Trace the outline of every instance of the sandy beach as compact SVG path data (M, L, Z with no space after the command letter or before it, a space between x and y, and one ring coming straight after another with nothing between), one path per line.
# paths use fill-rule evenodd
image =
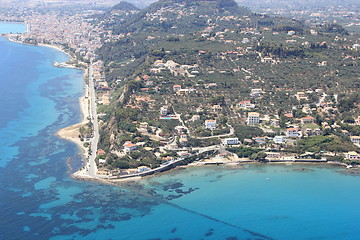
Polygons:
M81 150L84 158L88 158L88 152L86 148L84 146L79 136L80 135L79 128L85 125L89 122L88 117L90 116L89 113L89 101L87 96L85 95L79 99L80 106L82 114L83 117L81 122L62 129L55 134L61 138L71 141L77 144ZM88 88L87 85L86 88Z
M38 46L40 46L52 48L57 50L69 56L70 60L70 61L74 60L73 56L69 53L67 52L62 48L58 46L54 45L47 44L41 43L39 43Z

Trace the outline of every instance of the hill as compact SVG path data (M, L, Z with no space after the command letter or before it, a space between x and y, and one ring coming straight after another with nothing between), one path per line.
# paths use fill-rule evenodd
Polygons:
M199 1L177 0L162 0L152 4L145 9L140 11L138 14L131 17L121 24L114 26L113 30L115 33L134 32L152 31L175 33L187 33L197 31L202 27L206 26L209 19L215 20L217 16L231 15L234 14L243 16L251 14L251 12L245 8L239 7L235 1L231 0L215 0Z
M130 11L138 11L139 9L132 4L125 1L122 1L116 5L112 7L112 10L116 10L127 11L125 12Z
M101 139L99 145L104 151L109 166L125 168L143 165L155 167L170 157L175 157L176 153L166 150L160 146L201 147L219 144L221 138L236 137L252 147L265 147L295 153L304 153L306 148L295 145L300 136L306 138L315 135L325 135L320 140L325 142L335 139L326 150L342 152L355 149L350 140L341 130L345 130L354 135L358 133L358 128L349 125L360 112L356 100L354 89L358 89L358 70L360 53L356 50L356 35L350 35L339 25L333 23L306 26L304 22L292 19L255 14L231 1L215 1L161 0L142 10L129 14L104 16L102 20L110 32L103 39L104 44L98 52L98 59L104 67L106 87L100 87L99 96L110 96L110 104L99 107L102 117ZM290 128L300 132L289 137L288 143L274 146L271 139L277 135L287 135ZM119 153L127 141L138 143L137 151L123 155ZM263 159L263 152L246 150L248 158ZM249 113L257 118L256 124L248 121ZM341 140L345 144L340 148L333 148ZM215 126L207 126L215 121Z

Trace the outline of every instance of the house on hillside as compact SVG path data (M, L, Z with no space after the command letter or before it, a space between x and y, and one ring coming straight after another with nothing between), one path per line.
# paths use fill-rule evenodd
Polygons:
M192 119L190 120L195 121L201 120L200 119L200 115L193 115Z
M286 132L286 136L291 138L295 138L300 137L300 133L299 128L288 128Z
M273 138L273 142L277 144L284 144L285 142L285 137L283 136L276 136Z
M315 122L315 118L314 118L310 116L306 116L308 117L304 117L300 119L302 125L303 124L311 124Z
M251 89L251 95L250 93L251 97L257 98L260 97L261 93L263 92L262 89Z
M266 137L255 137L254 140L257 144L266 144Z
M179 136L179 140L180 144L186 144L188 141L188 136L184 134L182 134Z
M250 109L255 108L255 104L253 104L249 101L242 101L237 104L237 105L239 108L246 109Z
M137 145L132 143L131 141L126 141L123 146L124 148L125 153L129 153L136 150L137 149Z
M261 62L264 63L269 63L273 64L277 62L276 61L270 57L265 57L261 59Z
M252 125L259 124L260 120L260 114L256 112L249 112L248 115L247 119L247 123L248 125Z
M281 153L279 152L266 152L265 151L266 157L265 159L269 161L273 160L277 160L281 158Z
M308 100L308 99L307 95L303 92L297 92L296 96L298 101L303 100Z
M350 138L352 143L353 142L355 144L360 144L360 136L351 136Z
M177 94L181 96L186 95L190 92L190 90L186 88L187 89L181 89L177 91Z
M226 138L222 140L222 143L225 145L235 145L239 144L239 139L237 138Z
M168 113L168 107L166 106L162 106L160 110L160 115L162 116L166 116Z
M218 112L222 110L222 107L219 105L214 105L213 104L212 109L214 112Z
M216 121L217 120L205 120L205 128L208 129L212 130L216 129L217 124Z
M181 85L173 85L173 89L175 92L179 92L177 91L181 90Z
M307 129L303 129L302 132L304 136L316 136L321 135L322 131L321 132L320 128L305 128Z

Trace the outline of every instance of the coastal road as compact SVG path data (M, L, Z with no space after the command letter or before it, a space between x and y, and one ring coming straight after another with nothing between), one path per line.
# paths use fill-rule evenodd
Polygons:
M95 161L97 154L97 146L99 139L99 134L98 119L96 105L96 96L94 83L93 74L93 70L92 63L90 63L89 66L89 73L88 71L89 79L89 92L90 106L90 110L91 120L93 124L93 133L94 135L91 141L91 152L89 158L89 160L86 166L86 174L92 177L96 177L97 170L97 166Z

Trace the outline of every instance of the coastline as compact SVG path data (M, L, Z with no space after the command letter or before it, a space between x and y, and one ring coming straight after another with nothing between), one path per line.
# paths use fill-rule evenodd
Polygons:
M153 174L149 175L141 176L132 176L121 178L114 178L112 179L108 177L92 177L86 174L82 174L81 170L80 170L72 174L73 179L99 182L114 185L117 183L125 182L138 181L145 178L150 178L159 175L166 174L172 171L179 169L189 168L204 167L217 167L221 166L226 167L230 169L245 169L245 165L249 164L250 165L257 165L261 166L272 165L286 165L291 166L289 165L310 166L331 166L338 167L341 169L348 170L350 165L345 163L328 161L329 162L288 162L290 161L284 162L267 162L263 163L249 160L249 161L226 162L218 164L206 164L201 161L186 165L178 166L162 172L157 172ZM353 171L359 171L360 169L359 167L352 167Z
M17 40L13 38L8 34L3 34L2 36L6 38L10 41L15 43L27 45L32 46L38 46L51 48L61 52L65 54L69 57L69 61L72 61L76 59L70 54L70 53L66 51L61 47L57 45L53 45L49 44L39 43L36 45L30 43L26 43L22 41ZM61 66L55 66L58 67L64 67L69 68L82 69L82 68L74 66L74 65L67 63L60 63Z
M80 128L88 123L89 111L88 112L89 106L88 100L86 96L82 96L79 100L80 108L82 114L82 118L81 122L69 126L59 130L56 134L59 137L66 140L71 141L78 145L79 148L84 159L88 158L88 154L87 150L84 146L79 136L80 132L79 131ZM84 91L87 91L88 86L86 84L86 90Z
M81 114L82 114L82 118L81 122L71 125L60 130L56 132L56 135L61 138L71 141L77 144L81 150L84 157L88 156L87 155L86 149L81 141L79 137L79 131L80 127L88 123L88 117L90 117L89 106L89 102L88 98L89 88L88 84L84 81L85 88L83 96L79 98L79 102ZM70 53L66 52L65 50L58 46L47 44L39 43L41 44L35 45L38 46L47 47L55 49L67 55L72 60L73 58ZM31 44L16 40L12 38L7 34L2 35L12 42L20 44L31 45ZM69 65L65 67L75 68ZM84 79L85 80L86 74L84 71Z
M88 123L91 116L90 110L91 106L89 99L90 89L89 84L87 84L85 80L86 76L86 71L89 75L89 69L84 69L84 80L85 88L84 95L79 100L80 108L82 115L82 120L78 123L59 130L56 135L61 138L75 143L80 150L84 161L83 167L72 174L71 175L74 179L95 181L112 184L125 181L135 181L143 178L144 177L154 176L160 173L158 172L142 176L131 176L119 178L112 178L108 175L104 176L90 176L85 170L86 161L90 158L89 148L85 147L79 136L80 132L80 128ZM258 164L262 165L269 164L274 165L282 164L289 165L298 164L321 165L323 164L340 166L346 168L353 167L345 163L337 162L331 162L325 161L321 162L311 161L285 161L269 162L263 163L252 161L249 159L245 161L232 161L207 163L200 161L180 167L180 168L186 168L190 167L219 165L226 166L233 168L242 168L244 164ZM75 60L71 54L71 53L65 51L61 46L40 43L35 46L49 47L66 54L71 60ZM12 38L7 33L5 36L10 41L21 44L32 45ZM54 67L60 67L77 68L70 64L62 64ZM179 167L176 166L161 173L164 174Z
M84 162L83 167L71 175L74 179L91 180L96 181L100 181L104 182L105 179L101 178L93 177L89 175L84 171L84 167L87 160L90 156L88 149L84 146L84 142L79 137L80 132L80 128L88 123L91 116L90 109L90 103L89 99L90 89L89 84L85 80L87 76L89 69L79 68L67 63L60 66L53 66L56 67L74 68L83 70L83 74L84 90L83 96L79 98L79 102L82 119L79 123L74 124L58 130L55 134L58 137L75 143L78 147L82 156ZM36 46L47 47L52 48L67 55L70 60L75 60L69 52L67 52L59 46L47 44L40 43L36 45L17 40L13 38L10 34L3 34L0 36L5 38L9 41L14 43L32 46Z
M67 55L68 57L69 55L70 61L75 59L73 57L70 53L67 52L62 48L60 46L47 44L42 43L38 43L37 47L38 46L40 46L52 48L57 50Z

